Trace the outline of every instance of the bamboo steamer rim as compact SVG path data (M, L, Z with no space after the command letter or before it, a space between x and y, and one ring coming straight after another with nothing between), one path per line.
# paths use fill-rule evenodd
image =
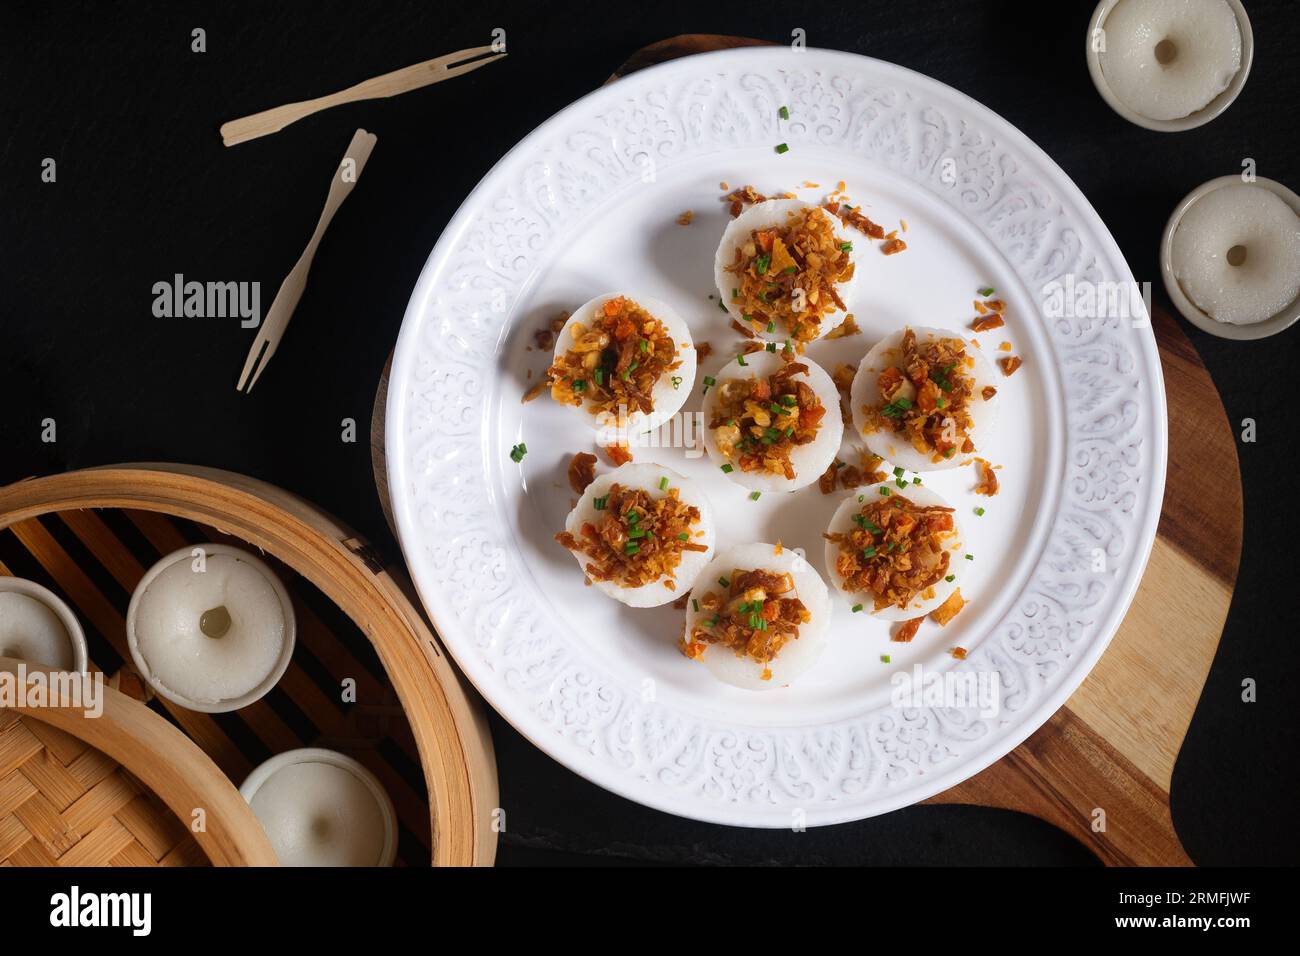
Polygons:
M317 587L358 625L372 643L398 695L415 738L430 799L432 864L453 866L492 865L497 841L490 822L498 801L495 759L485 716L405 592L383 568L367 544L351 530L306 501L266 482L219 469L170 463L133 463L93 468L20 481L0 489L0 528L45 514L88 508L123 508L158 512L210 525L274 556Z
M92 718L85 715L82 702L62 694L66 687L55 681L48 682L49 701L41 706L13 706L14 711L71 735L115 761L148 787L185 825L208 858L215 866L277 866L276 854L251 809L230 780L192 740L146 706L101 682L96 692L102 696L102 713ZM0 672L14 675L40 673L90 681L97 675L67 672L10 658L0 658ZM205 825L197 831L188 824L195 809L203 809Z

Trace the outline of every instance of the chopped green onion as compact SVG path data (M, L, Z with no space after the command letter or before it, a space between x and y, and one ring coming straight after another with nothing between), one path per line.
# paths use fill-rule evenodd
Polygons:
M738 289L733 287L732 292L732 298L734 299L739 298Z
M877 556L877 548L873 545L863 549L863 556L866 558L871 558Z
M735 470L731 464L723 464L720 469L725 473L730 474Z
M844 252L848 252L852 251L853 247L852 242L843 242L840 246L840 250Z
M604 496L593 498L593 507L598 511L606 509L608 502L608 495Z
M748 363L746 362L743 354L737 356L737 361L739 365L743 367L747 367Z
M896 486L900 488L905 488L908 486L908 482L903 478L896 478L895 481Z
M644 537L648 534L646 530L637 528L629 532L629 539L639 539Z
M576 380L572 382L572 390L575 392L582 392L586 390L587 384L586 380Z
M973 512L978 516L983 516L985 513L985 509L982 507L976 507Z
M669 486L669 480L666 476L662 476L660 480L659 485L660 490L667 490Z
M887 654L881 656L881 661L886 664L891 663L891 656Z
M697 614L700 610L700 606L698 600L692 598L692 603L693 609Z
M682 541L689 541L689 534L685 532L677 534L677 540Z
M757 501L761 497L761 492L755 491L749 495L750 500Z
M754 629L758 629L761 618L756 614L750 614L748 620L749 626Z
M780 118L784 120L789 120L789 114L788 107L782 106L778 111Z
M794 274L798 271L796 266L791 265L782 269L782 273L787 275Z
M603 385L604 379L604 368L597 368L594 373L594 378L597 385Z
M720 298L717 303L720 310L724 312L724 313L728 311L727 307L722 303Z
M879 494L882 496L888 497L891 493L889 488L883 486L879 488Z
M766 273L770 265L770 256L758 256L755 261L755 268L758 274L762 275Z
M973 555L968 553L963 556L967 560L973 560Z
M648 350L649 345L648 340L642 339L639 342L639 349L642 354L645 354Z
M995 291L993 287L989 286L988 287L982 288L978 290L978 294L983 297L987 298L992 296Z
M731 583L726 577L721 577L717 580L719 585L724 588L729 588Z
M767 352L775 353L776 349L776 343L767 343L765 347Z
M853 613L857 613L863 610L863 605L861 603L853 605L851 609Z
M775 148L775 152L778 154L783 154L789 151L789 146L785 143L780 143Z
M955 575L949 575L945 577L945 581L949 583L953 582L955 579Z
M513 446L509 454L510 458L516 463L520 463L523 459L527 452L526 444L522 443Z
M625 555L629 556L637 554L639 551L639 545L633 542L629 541L624 548Z
M895 467L893 470L893 474L897 477L902 477L904 474L904 469L900 467Z
M680 376L672 376L671 380L674 390L678 390L684 379Z
M775 331L775 321L768 321L766 328L766 332L771 333Z

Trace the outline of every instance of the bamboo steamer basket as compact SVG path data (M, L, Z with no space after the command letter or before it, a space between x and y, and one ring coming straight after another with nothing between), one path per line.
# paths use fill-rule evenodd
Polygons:
M273 557L310 582L363 632L374 648L411 727L428 796L431 860L434 865L491 865L495 856L494 812L498 802L495 759L484 713L413 602L410 587L385 570L375 550L346 526L299 498L265 482L229 472L196 466L151 463L101 467L21 481L0 489L0 530L41 517L90 509L123 509L160 514L209 526ZM210 755L215 744L205 746L203 716L168 706L176 722Z
M103 713L88 718L82 706L55 684L48 705L0 708L0 866L168 866L181 865L276 866L276 855L252 811L225 775L190 739L144 705L106 685L101 687ZM21 665L31 672L56 673L53 669L0 657L0 670L16 679Z

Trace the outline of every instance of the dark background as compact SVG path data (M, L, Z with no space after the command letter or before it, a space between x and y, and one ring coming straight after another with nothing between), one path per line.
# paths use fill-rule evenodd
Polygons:
M1011 121L1045 149L1080 186L1113 232L1136 275L1168 306L1157 268L1157 247L1166 216L1191 188L1254 157L1260 174L1300 189L1300 143L1296 123L1300 11L1292 0L1246 0L1257 42L1254 69L1240 98L1223 117L1193 132L1161 135L1129 125L1105 106L1088 79L1082 48L1092 2L987 0L939 2L552 4L363 3L44 3L0 13L0 480L121 461L168 460L224 467L273 481L331 510L397 558L374 491L366 434L376 385L422 263L460 201L506 150L548 116L601 83L634 49L682 32L737 33L784 43L801 26L809 43L900 62L968 93ZM1193 860L1205 864L1300 862L1300 821L1294 811L1298 754L1294 499L1296 330L1259 343L1224 342L1184 326L1215 378L1234 428L1247 416L1258 421L1258 443L1238 446L1245 487L1245 544L1238 590L1221 646L1175 772L1172 799L1177 830ZM509 815L501 862L1096 863L1089 852L1047 825L1012 813L963 807L917 807L868 821L796 834L699 825L636 806L591 785L544 756L493 714L503 805ZM380 135L363 180L330 229L284 345L252 397L232 388L253 335L232 319L154 319L152 286L178 272L197 280L261 281L263 311L301 251L323 203L329 172L359 124ZM221 122L281 103L312 97L435 55L486 43L497 26L507 29L510 58L465 77L396 98L334 109L267 138L226 150L216 131ZM1238 687L1245 676L1259 681L1259 703L1242 704ZM362 439L340 442L340 420L356 418ZM41 420L58 421L58 443L40 442ZM207 30L207 53L192 53L190 30ZM39 179L44 157L57 160L57 183Z

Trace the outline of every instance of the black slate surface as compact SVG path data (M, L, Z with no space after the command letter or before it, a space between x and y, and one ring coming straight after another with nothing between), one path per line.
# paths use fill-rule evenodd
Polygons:
M1290 0L1248 0L1257 46L1254 71L1237 104L1209 126L1181 135L1152 134L1121 121L1097 96L1083 64L1083 38L1092 3L965 0L817 4L672 2L644 5L366 2L43 4L0 11L0 480L128 460L172 460L225 467L276 482L337 513L395 556L372 486L368 445L340 442L340 420L354 417L364 437L377 380L423 260L461 199L503 152L552 113L597 86L637 47L683 32L735 33L784 42L800 27L810 43L884 58L928 74L981 100L1038 142L1080 186L1112 230L1138 279L1160 286L1156 250L1167 213L1196 184L1256 160L1259 173L1300 188L1300 138L1295 121L1300 15ZM1291 810L1297 783L1297 615L1287 599L1295 589L1293 467L1299 431L1291 405L1299 330L1261 343L1229 343L1190 330L1235 423L1254 418L1259 441L1239 447L1246 494L1245 547L1237 596L1219 653L1174 776L1174 818L1188 852L1199 863L1294 863L1300 859L1300 825ZM1010 813L955 807L916 807L867 822L798 834L732 829L679 820L616 798L560 767L493 716L507 826L500 859L509 864L615 861L793 863L1092 863L1092 855L1048 826ZM154 319L152 286L178 272L199 280L261 281L265 306L298 255L320 209L327 172L358 125L381 136L362 184L331 227L282 350L251 399L232 389L251 337L232 320ZM487 42L494 27L507 29L510 58L464 78L398 98L338 108L274 136L227 150L215 131L223 120L324 92L437 54ZM1259 702L1242 704L1239 684L1248 676L1259 681ZM207 53L191 52L191 29L206 30ZM58 422L57 443L40 441L45 418ZM46 156L57 161L57 183L39 178Z

